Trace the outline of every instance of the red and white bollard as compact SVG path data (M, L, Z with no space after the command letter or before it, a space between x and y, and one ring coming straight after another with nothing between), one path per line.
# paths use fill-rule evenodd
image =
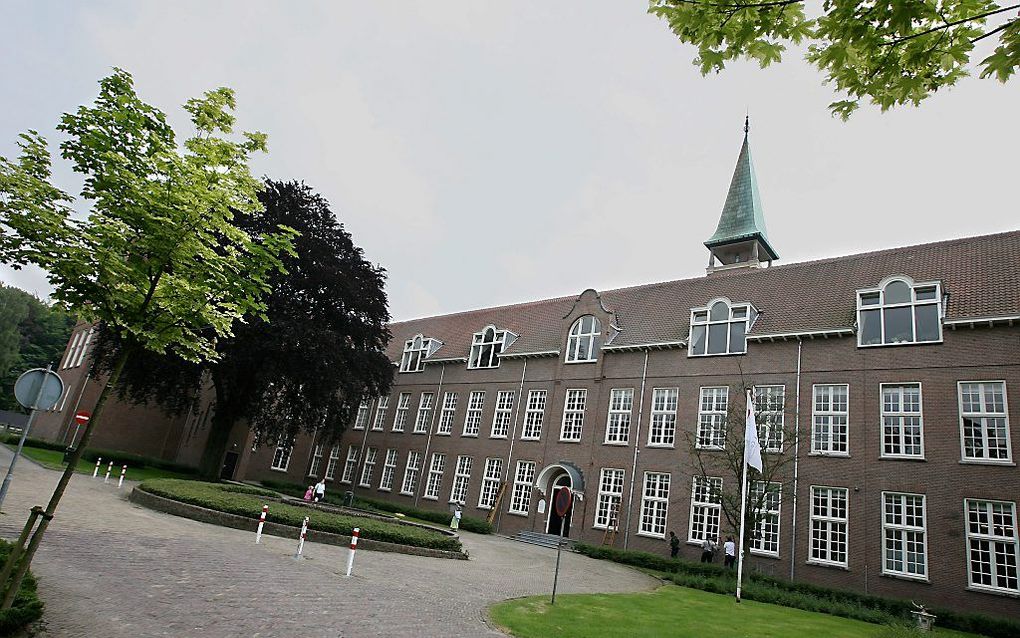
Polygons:
M125 477L127 467L126 463L122 468L118 483L118 490L122 487Z
M255 543L259 544L260 542L269 507L268 505L264 505L260 517L257 529L256 538Z
M96 464L92 477L95 478L99 475L98 474L102 459L99 457L96 462Z
M104 484L108 482L111 474L113 465L113 461L111 460L107 468L104 480Z
M299 542L298 546L297 551L294 557L296 559L300 559L301 557L308 527L309 517L306 516L303 521L299 538Z
M347 565L346 576L350 577L353 569L354 559L359 537L360 537L360 528L354 528L352 534L350 547Z

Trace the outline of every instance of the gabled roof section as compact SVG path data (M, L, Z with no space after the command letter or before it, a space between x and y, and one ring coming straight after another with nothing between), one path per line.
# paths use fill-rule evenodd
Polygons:
M706 247L711 248L757 238L772 260L778 260L778 255L768 241L763 211L753 164L749 147L748 133L749 127L745 121L745 135L718 226L713 236L703 243Z

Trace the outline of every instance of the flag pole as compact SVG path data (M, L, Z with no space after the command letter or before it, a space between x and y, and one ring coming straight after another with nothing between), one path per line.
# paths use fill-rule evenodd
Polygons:
M736 602L741 603L741 596L742 574L744 563L744 540L745 536L744 532L746 513L747 483L747 470L748 466L747 451L747 428L745 428L745 442L742 457L742 479L740 513L740 523L739 527L737 576L736 593ZM748 390L746 396L746 409L750 417L753 413L751 391Z

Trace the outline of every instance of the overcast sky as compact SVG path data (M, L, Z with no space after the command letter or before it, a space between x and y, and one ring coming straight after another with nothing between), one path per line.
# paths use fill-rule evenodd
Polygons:
M186 124L179 104L211 87L228 86L237 90L239 126L268 133L270 153L254 162L256 174L305 181L324 196L370 259L388 269L391 313L401 319L704 274L708 254L701 243L714 232L740 145L744 112L751 111L751 141L770 238L782 263L1020 228L1020 205L1017 201L1020 79L1008 84L971 79L923 104L884 114L866 106L848 124L830 117L825 106L835 98L818 73L792 53L782 65L763 71L746 62L704 79L691 63L696 51L678 42L641 0L478 2L98 2L78 3L0 0L0 155L12 156L17 133L33 127L52 137L59 115L95 98L98 79L116 65L133 73L141 97L168 112L181 133ZM1 270L0 279L45 295L48 286L39 272ZM76 181L63 169L56 178L69 189Z

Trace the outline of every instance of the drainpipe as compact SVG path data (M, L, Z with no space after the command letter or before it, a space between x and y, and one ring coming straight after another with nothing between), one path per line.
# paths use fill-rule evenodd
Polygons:
M641 435L641 430L643 411L643 405L646 381L647 366L650 349L646 349L645 353L640 388L639 407L635 435L635 439L629 490L625 532L623 548L628 548L632 514L632 510L634 494L634 488L636 480L636 473ZM617 519L617 526L619 523L619 519Z
M414 507L418 507L422 489L419 489L424 485L423 476L425 476L426 468L430 466L428 460L428 455L432 438L433 430L433 425L435 421L436 415L441 409L443 379L444 379L446 363L442 363L441 372L432 413L430 418L426 445L418 477L418 484L415 489ZM367 435L367 426L366 428L366 437Z
M801 384L801 371L802 339L798 337L796 380L796 393L794 461L793 484L793 502L791 543L790 556L790 581L794 580L795 575L796 555L798 486L799 474L799 446L801 402L800 398Z
M377 398L369 402L368 418L365 424L363 439L359 455L359 462L356 463L354 473L351 478L350 489L352 496L352 507L356 487L360 479L361 471L363 471L368 434L372 425L374 424L374 414L375 408L379 399ZM359 413L360 411L360 403L359 405ZM313 447L313 455L314 453L314 445Z
M72 423L76 423L73 415L77 414L80 403L90 378L91 372L86 374L73 409L72 416L68 421L67 426L62 437L62 443L66 441L68 432L70 433ZM76 441L79 427L76 427L75 432L69 447L74 447L75 442Z
M509 472L513 449L516 436L518 422L518 418L521 412L520 409L522 403L526 401L523 392L526 374L528 359L525 357L515 410L512 430L510 434L510 444L506 463L504 469L504 483L508 482L509 478ZM495 532L499 533L503 510L501 503L497 515Z

